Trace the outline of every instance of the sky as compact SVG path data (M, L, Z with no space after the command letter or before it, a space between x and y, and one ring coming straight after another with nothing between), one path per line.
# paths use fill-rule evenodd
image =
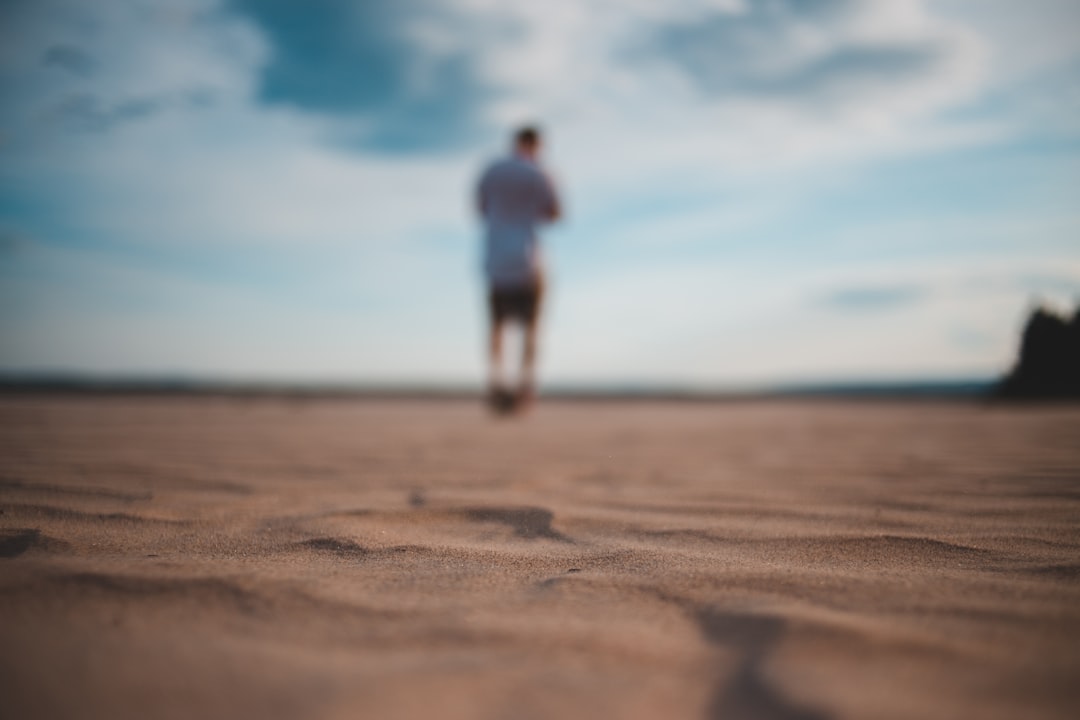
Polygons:
M1076 0L600 0L538 3L515 0L0 0L0 372L295 382L479 383L484 376L484 294L473 186L485 164L506 153L512 129L537 122L545 133L544 161L561 190L566 218L543 234L550 280L542 337L541 379L552 384L651 384L727 389L804 382L991 378L1012 364L1024 319L1037 302L1069 313L1080 298L1080 7Z

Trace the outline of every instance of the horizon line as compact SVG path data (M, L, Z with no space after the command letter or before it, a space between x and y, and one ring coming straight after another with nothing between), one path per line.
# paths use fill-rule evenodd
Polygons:
M0 372L0 394L64 394L191 395L370 398L401 399L455 399L476 398L484 393L484 383L455 381L303 380L238 380L221 377L203 378L165 374L46 372L9 372ZM646 381L580 382L552 382L542 384L539 394L546 399L677 400L727 400L796 397L846 397L973 398L989 396L1000 383L1000 378L972 375L950 377L794 381L750 384L712 384Z

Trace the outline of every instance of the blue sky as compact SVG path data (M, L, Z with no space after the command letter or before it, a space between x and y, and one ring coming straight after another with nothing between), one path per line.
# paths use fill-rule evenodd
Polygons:
M1023 317L1037 299L1068 309L1080 298L1080 9L1074 0L585 0L569 3L445 0L286 2L282 0L5 0L0 18L0 370L293 381L479 382L483 376L479 228L471 209L471 188L483 164L505 150L509 130L523 121L538 121L548 132L547 160L564 193L567 219L545 235L552 276L541 371L549 382L645 382L730 387L800 381L993 376L1010 365Z

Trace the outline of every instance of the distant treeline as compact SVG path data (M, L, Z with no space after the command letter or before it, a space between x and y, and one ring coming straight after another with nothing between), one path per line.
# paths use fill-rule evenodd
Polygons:
M1080 304L1069 319L1041 307L1035 310L1028 319L1023 331L1017 364L998 386L997 395L1004 398L1025 399L1080 399Z

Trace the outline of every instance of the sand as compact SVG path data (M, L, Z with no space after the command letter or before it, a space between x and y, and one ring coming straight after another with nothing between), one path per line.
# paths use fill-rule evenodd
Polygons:
M977 403L790 401L706 403L548 402L520 422L498 422L472 402L200 397L4 397L0 401L0 695L4 718L719 718L1076 718L1080 707L1080 407L989 407Z

